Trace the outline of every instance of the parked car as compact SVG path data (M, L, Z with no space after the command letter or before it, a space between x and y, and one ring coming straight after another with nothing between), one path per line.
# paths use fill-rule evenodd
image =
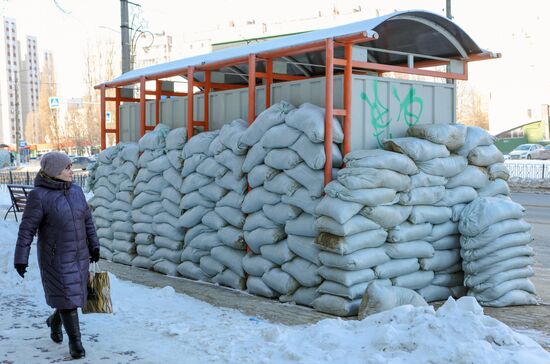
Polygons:
M509 154L509 159L535 159L534 154L537 150L543 149L543 146L539 144L522 144L517 147L511 152Z
M86 170L91 164L95 163L95 161L87 157L75 157L71 159L73 164L73 169L79 169Z
M532 153L532 158L535 159L540 159L545 160L550 159L550 145L546 145L544 148L536 150L536 151Z

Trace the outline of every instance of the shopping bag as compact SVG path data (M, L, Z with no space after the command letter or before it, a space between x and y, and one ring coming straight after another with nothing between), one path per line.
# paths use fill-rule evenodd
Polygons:
M87 287L88 287L87 303L82 309L82 313L112 313L112 304L110 296L110 286L108 272L100 271L99 265L96 263L91 263L90 268Z

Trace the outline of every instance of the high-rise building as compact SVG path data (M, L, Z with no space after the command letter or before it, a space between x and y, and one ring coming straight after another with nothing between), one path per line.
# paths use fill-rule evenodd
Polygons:
M26 36L26 50L20 71L21 75L21 99L22 105L21 109L22 113L24 131L23 138L27 139L27 143L37 144L38 137L39 123L38 117L39 102L39 60L37 48L37 38L33 36Z
M136 40L136 44L134 64L134 69L136 69L170 61L172 50L172 36L168 35L165 32L152 34L146 33Z
M23 129L21 107L20 70L20 55L19 44L17 40L17 31L15 19L4 17L0 34L0 143L9 144L15 144L18 137L22 136Z

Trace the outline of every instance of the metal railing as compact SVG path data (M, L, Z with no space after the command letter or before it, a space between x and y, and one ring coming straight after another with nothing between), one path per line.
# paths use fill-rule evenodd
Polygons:
M35 176L37 172L30 171L20 172L14 171L8 170L10 171L0 171L0 185L4 186L8 184L12 184L33 185ZM84 188L86 179L88 175L88 171L83 171L79 172L74 172L73 177L73 182L80 186L80 187Z
M506 163L506 167L509 169L510 177L526 178L533 179L550 179L550 163Z

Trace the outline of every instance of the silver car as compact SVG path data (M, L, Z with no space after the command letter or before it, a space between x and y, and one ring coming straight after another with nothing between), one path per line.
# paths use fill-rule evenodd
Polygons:
M509 159L535 159L534 154L537 150L543 149L543 146L539 144L522 144L517 147L511 152L509 154Z
M550 159L550 145L546 145L544 148L536 150L536 151L532 153L532 158L534 159L538 159L545 160Z

